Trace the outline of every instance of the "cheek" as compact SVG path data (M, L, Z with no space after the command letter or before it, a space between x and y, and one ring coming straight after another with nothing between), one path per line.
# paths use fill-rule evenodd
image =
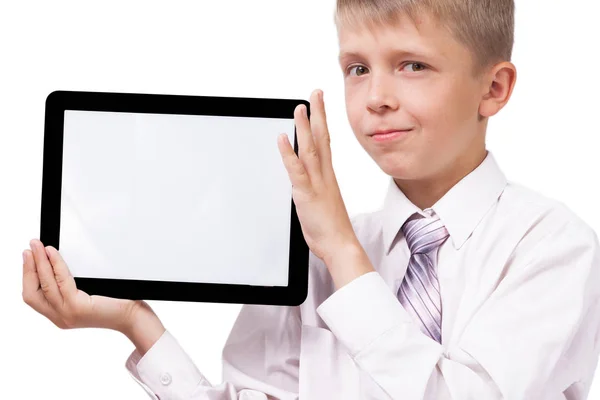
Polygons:
M356 104L346 101L346 108L347 118L353 132L358 135L361 134L361 118L365 118L361 113L360 107Z
M420 124L422 128L427 129L427 127L434 128L445 125L449 122L448 119L453 113L452 109L455 108L453 87L449 85L444 85L439 82L431 82L428 84L423 84L416 90L405 91L401 101L401 107L404 106L406 112L410 115Z
M422 95L416 96L406 103L407 110L419 123L428 140L434 139L438 142L445 142L450 139L457 131L468 129L467 124L470 123L476 110L476 106L473 101L472 90L466 82L455 81L451 84L445 85L438 85L428 91L424 91Z

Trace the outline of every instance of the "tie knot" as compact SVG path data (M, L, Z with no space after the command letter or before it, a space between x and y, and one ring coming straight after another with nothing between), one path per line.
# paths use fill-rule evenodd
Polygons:
M449 233L440 219L439 216L435 215L426 218L415 212L404 224L401 229L406 239L409 248L412 254L427 254L436 249L449 237Z

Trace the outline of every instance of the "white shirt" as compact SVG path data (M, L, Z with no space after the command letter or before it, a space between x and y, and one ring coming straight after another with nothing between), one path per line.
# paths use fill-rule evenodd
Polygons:
M391 179L382 210L351 217L356 234L376 270L361 276L336 291L324 262L309 253L309 293L305 302L298 307L254 305L243 305L223 350L223 383L213 385L205 378L168 330L142 358L135 349L126 362L127 371L155 399L304 399L308 400L421 399L493 399L586 399L598 360L600 323L600 246L595 232L563 204L507 180L489 151L484 161L446 193L430 210L421 210L406 198ZM415 212L435 211L451 235L439 249L437 266L442 302L442 344L425 336L395 296L411 256L400 226Z

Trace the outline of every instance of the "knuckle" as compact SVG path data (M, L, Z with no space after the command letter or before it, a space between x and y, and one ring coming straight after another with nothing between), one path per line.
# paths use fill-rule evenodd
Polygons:
M307 149L306 154L307 157L312 158L316 158L318 157L318 153L316 147L312 146L311 147Z
M313 201L317 199L317 194L315 190L310 190L307 194L307 196L309 201Z
M302 163L301 159L298 157L294 155L294 156L289 158L288 161L289 165L293 167L297 167L298 165Z
M58 275L56 277L55 275L56 282L59 288L63 288L66 286L67 280L68 279L66 276Z
M298 173L300 173L300 170L304 168L303 163L300 159L296 158L292 161L291 166L292 168L296 170L297 170Z
M33 302L33 297L30 292L24 292L26 291L22 292L22 296L23 300L26 304L31 306Z
M297 175L301 178L303 179L307 177L308 175L306 170L302 164L300 163L297 168Z
M40 280L40 287L44 294L48 294L50 291L50 286L47 281L43 280Z

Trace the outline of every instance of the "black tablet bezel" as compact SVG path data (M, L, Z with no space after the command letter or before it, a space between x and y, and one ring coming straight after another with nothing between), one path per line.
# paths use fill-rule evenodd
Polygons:
M66 110L104 111L119 112L227 116L274 118L292 118L296 105L305 104L310 119L310 102L300 99L276 99L128 93L75 91L57 90L49 94L46 100L45 111L40 235L41 243L59 250L64 115ZM294 202L290 199L291 220L288 287L279 287L227 284L93 278L74 277L77 287L88 294L137 300L158 300L293 306L303 303L307 296L309 250L301 229ZM299 154L295 126L294 131L294 151Z

